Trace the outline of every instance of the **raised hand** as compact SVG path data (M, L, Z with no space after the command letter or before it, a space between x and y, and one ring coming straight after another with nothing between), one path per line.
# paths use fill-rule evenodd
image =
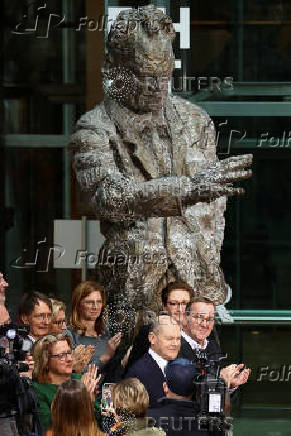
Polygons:
M133 347L132 344L127 350L127 351L122 360L121 359L121 364L124 368L125 367L127 366L130 354Z
M78 345L73 351L73 370L77 373L82 373L82 372L86 367L90 361L94 352L95 347L90 345L88 346L82 345Z
M81 379L85 385L90 395L92 401L96 400L95 399L96 394L98 391L98 384L100 380L101 376L101 373L97 378L97 374L98 368L96 365L92 364L93 365L89 365L87 372L83 374L82 378Z
M223 368L220 372L220 377L222 377L226 383L229 388L235 388L241 385L246 383L251 372L251 370L246 368L244 370L244 364L241 364L237 365L233 364Z
M111 359L112 359L116 351L116 350L119 346L121 341L122 334L123 333L119 332L117 334L112 337L108 340L105 352L100 358L101 362L105 364Z
M231 380L230 387L232 388L237 387L247 382L250 374L251 373L251 369L247 368L243 369L244 365L244 364L237 365L237 366L233 376Z

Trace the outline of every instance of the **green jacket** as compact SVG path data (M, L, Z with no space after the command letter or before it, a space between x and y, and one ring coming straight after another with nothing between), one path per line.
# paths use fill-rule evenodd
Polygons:
M48 383L39 383L33 380L33 385L37 395L38 401L38 406L39 414L40 418L45 430L50 429L52 425L51 414L51 405L53 401L59 387L60 386ZM101 416L99 403L95 399L95 417L98 422L100 421L100 416ZM72 379L81 379L82 375L73 373L71 376Z

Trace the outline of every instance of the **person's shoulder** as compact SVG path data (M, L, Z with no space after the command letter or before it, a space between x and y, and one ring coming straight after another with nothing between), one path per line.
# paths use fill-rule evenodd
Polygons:
M145 354L137 360L135 361L131 367L132 368L143 366L149 359L150 357L148 353Z
M67 334L68 336L72 336L76 334L76 333L72 326L70 325L68 325L66 330L65 330L64 334Z
M75 346L78 341L78 338L81 336L75 331L77 330L74 330L72 326L67 326L67 330L65 332L66 335L69 336L72 341L74 346Z
M187 359L192 361L195 357L196 354L195 353L191 347L188 341L182 336L181 337L181 344L180 349L178 355L179 357Z
M49 386L51 386L50 384L46 383L40 383L35 380L33 380L32 383L33 386L36 390L41 391L45 391L49 389L48 385Z
M115 126L108 115L103 102L102 102L93 109L87 112L81 116L76 125L76 128L70 139L70 147L76 151L88 151L92 149L95 150L96 148L104 151L104 147L108 145L110 136L114 136L116 132Z
M92 125L94 125L96 120L97 119L101 116L106 113L104 102L101 102L101 103L97 105L92 109L86 112L82 115L81 116L77 122L77 126L84 127Z
M188 101L188 100L182 98L177 96L173 96L171 99L173 105L176 109L180 116L183 121L188 122L194 119L204 124L209 124L210 121L211 123L211 119L209 115L204 109L197 105Z
M77 130L82 129L86 129L93 130L99 134L110 133L114 133L115 131L114 124L111 119L106 109L104 102L97 105L92 109L81 116L77 123Z
M35 390L37 394L39 400L51 399L55 394L58 388L56 385L48 383L38 383L37 381L33 381L33 387Z
M134 373L141 370L144 372L145 371L149 371L150 369L151 363L153 362L155 363L151 356L147 353L133 363L130 367L127 374L130 373Z

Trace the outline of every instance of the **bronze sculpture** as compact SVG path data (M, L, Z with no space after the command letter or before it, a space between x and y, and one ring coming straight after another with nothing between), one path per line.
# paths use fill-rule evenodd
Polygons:
M220 266L220 251L224 235L224 212L226 204L226 196L240 194L243 190L232 186L232 182L252 176L247 168L252 162L252 155L232 157L219 161L216 156L215 133L214 125L207 113L199 107L180 98L168 95L168 83L171 78L174 61L172 44L175 34L171 19L155 6L147 6L136 10L126 10L121 12L112 26L108 38L108 53L105 60L104 69L106 95L103 103L81 117L77 125L77 130L72 139L72 145L76 149L74 165L78 180L83 190L89 191L96 216L101 222L101 230L106 239L100 254L100 261L98 267L99 278L107 290L107 298L113 309L123 306L126 310L155 309L159 301L159 290L168 282L177 279L184 281L192 287L197 295L207 297L217 304L223 303L227 287Z

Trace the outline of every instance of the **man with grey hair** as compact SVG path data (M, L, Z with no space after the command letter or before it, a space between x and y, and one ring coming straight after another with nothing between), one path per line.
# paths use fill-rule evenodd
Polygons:
M127 373L126 377L136 377L143 383L147 390L149 395L149 401L150 407L157 407L157 401L164 396L163 384L165 380L164 371L168 361L176 359L180 348L181 333L179 324L174 319L167 315L160 315L153 324L149 333L150 348L147 353L130 367Z
M251 163L252 155L243 155L219 161L216 156L215 131L213 123L207 113L199 107L180 98L168 95L168 85L171 79L174 63L172 43L176 35L171 19L155 6L150 5L142 8L122 11L112 25L108 37L108 51L104 65L105 87L105 98L103 103L81 117L71 141L72 148L75 149L74 166L81 188L88 192L105 240L99 256L98 267L99 280L105 285L112 330L119 331L119 325L114 324L116 308L134 312L143 309L157 310L160 300L160 291L167 283L182 280L195 290L204 289L206 296L220 304L225 300L226 286L220 266L220 250L223 240L226 196L240 194L244 190L232 187L232 182L252 176L251 171L246 169ZM134 316L125 318L134 320Z

